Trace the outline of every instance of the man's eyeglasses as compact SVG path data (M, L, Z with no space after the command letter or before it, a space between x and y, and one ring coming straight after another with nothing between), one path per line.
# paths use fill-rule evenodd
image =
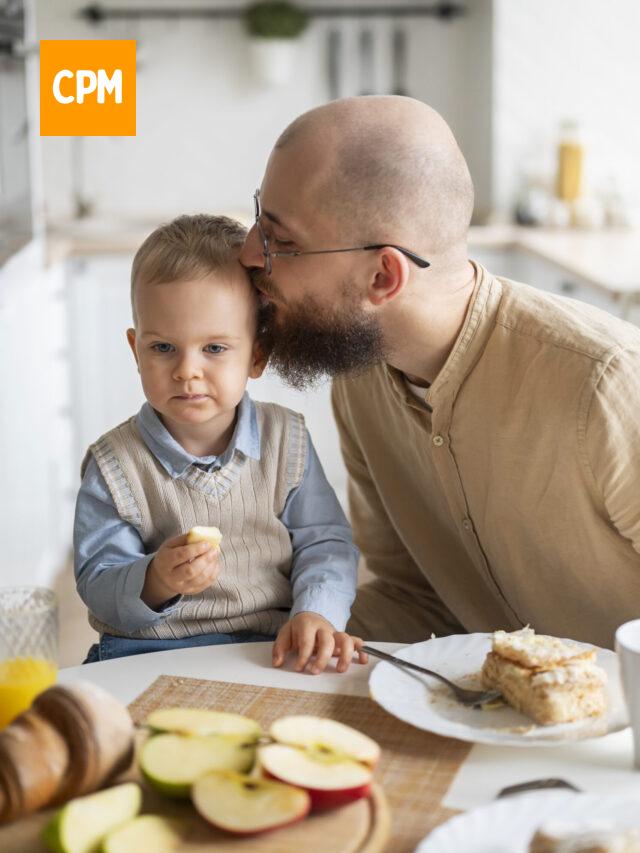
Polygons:
M254 194L255 220L256 227L262 244L262 251L266 274L270 275L272 271L272 257L295 257L303 255L324 254L376 250L388 247L399 251L420 268L426 268L430 266L430 262L410 250L394 244L385 243L346 248L316 250L274 251L270 250L268 238L263 229L261 223L260 191L256 190Z

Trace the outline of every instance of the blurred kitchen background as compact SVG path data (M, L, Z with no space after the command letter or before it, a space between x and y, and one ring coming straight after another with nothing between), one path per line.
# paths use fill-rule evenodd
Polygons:
M365 0L298 2L308 14L247 14L245 0L0 0L0 484L0 585L23 583L57 587L63 607L62 664L80 662L91 634L69 629L85 615L74 594L69 552L81 457L94 438L134 413L142 402L137 373L124 336L130 322L129 271L134 250L155 225L184 212L223 212L250 222L252 193L260 183L267 156L278 134L298 113L339 96L378 93L408 94L437 108L449 122L469 162L477 193L469 254L495 272L594 303L632 322L640 322L640 73L640 4L635 0L463 0L458 3ZM39 39L135 39L137 43L137 135L133 137L39 137ZM344 503L347 486L325 386L307 395L291 392L271 375L251 386L254 398L274 400L303 411L329 477ZM267 38L284 30L287 40Z

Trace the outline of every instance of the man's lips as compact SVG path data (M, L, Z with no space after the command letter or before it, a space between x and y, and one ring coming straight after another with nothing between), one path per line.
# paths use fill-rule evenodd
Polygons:
M274 295L261 284L261 278L259 274L254 273L251 277L252 284L258 293L260 301L263 306L267 305L275 299Z
M175 395L175 399L191 401L203 400L208 398L208 395L202 394L187 394L183 395Z

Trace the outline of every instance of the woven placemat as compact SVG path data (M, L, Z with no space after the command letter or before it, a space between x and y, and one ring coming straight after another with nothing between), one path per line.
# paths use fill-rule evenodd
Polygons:
M382 757L376 772L376 781L382 786L392 812L392 833L387 849L390 853L409 853L436 826L456 813L439 805L456 772L470 750L470 744L421 731L402 722L387 713L369 698L266 687L171 676L160 676L128 707L135 723L141 726L150 712L158 708L179 706L216 709L245 714L259 721L265 730L277 718L286 714L310 714L329 717L354 727L375 739L382 747Z

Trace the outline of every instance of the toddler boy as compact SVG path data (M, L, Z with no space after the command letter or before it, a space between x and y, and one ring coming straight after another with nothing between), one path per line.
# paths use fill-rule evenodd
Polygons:
M147 401L136 415L104 435L89 447L84 460L74 528L76 588L89 609L89 622L101 635L84 662L187 646L274 639L273 664L280 666L289 650L297 652L296 670L323 671L332 655L338 657L337 671L345 671L362 641L343 632L355 593L357 554L347 521L318 461L302 416L278 405L253 402L246 391L247 379L260 377L267 361L259 340L259 300L237 258L246 233L241 225L225 217L182 216L150 234L138 251L133 262L131 280L134 327L127 332ZM195 526L217 526L223 535L220 551L208 543L187 544L186 531Z

